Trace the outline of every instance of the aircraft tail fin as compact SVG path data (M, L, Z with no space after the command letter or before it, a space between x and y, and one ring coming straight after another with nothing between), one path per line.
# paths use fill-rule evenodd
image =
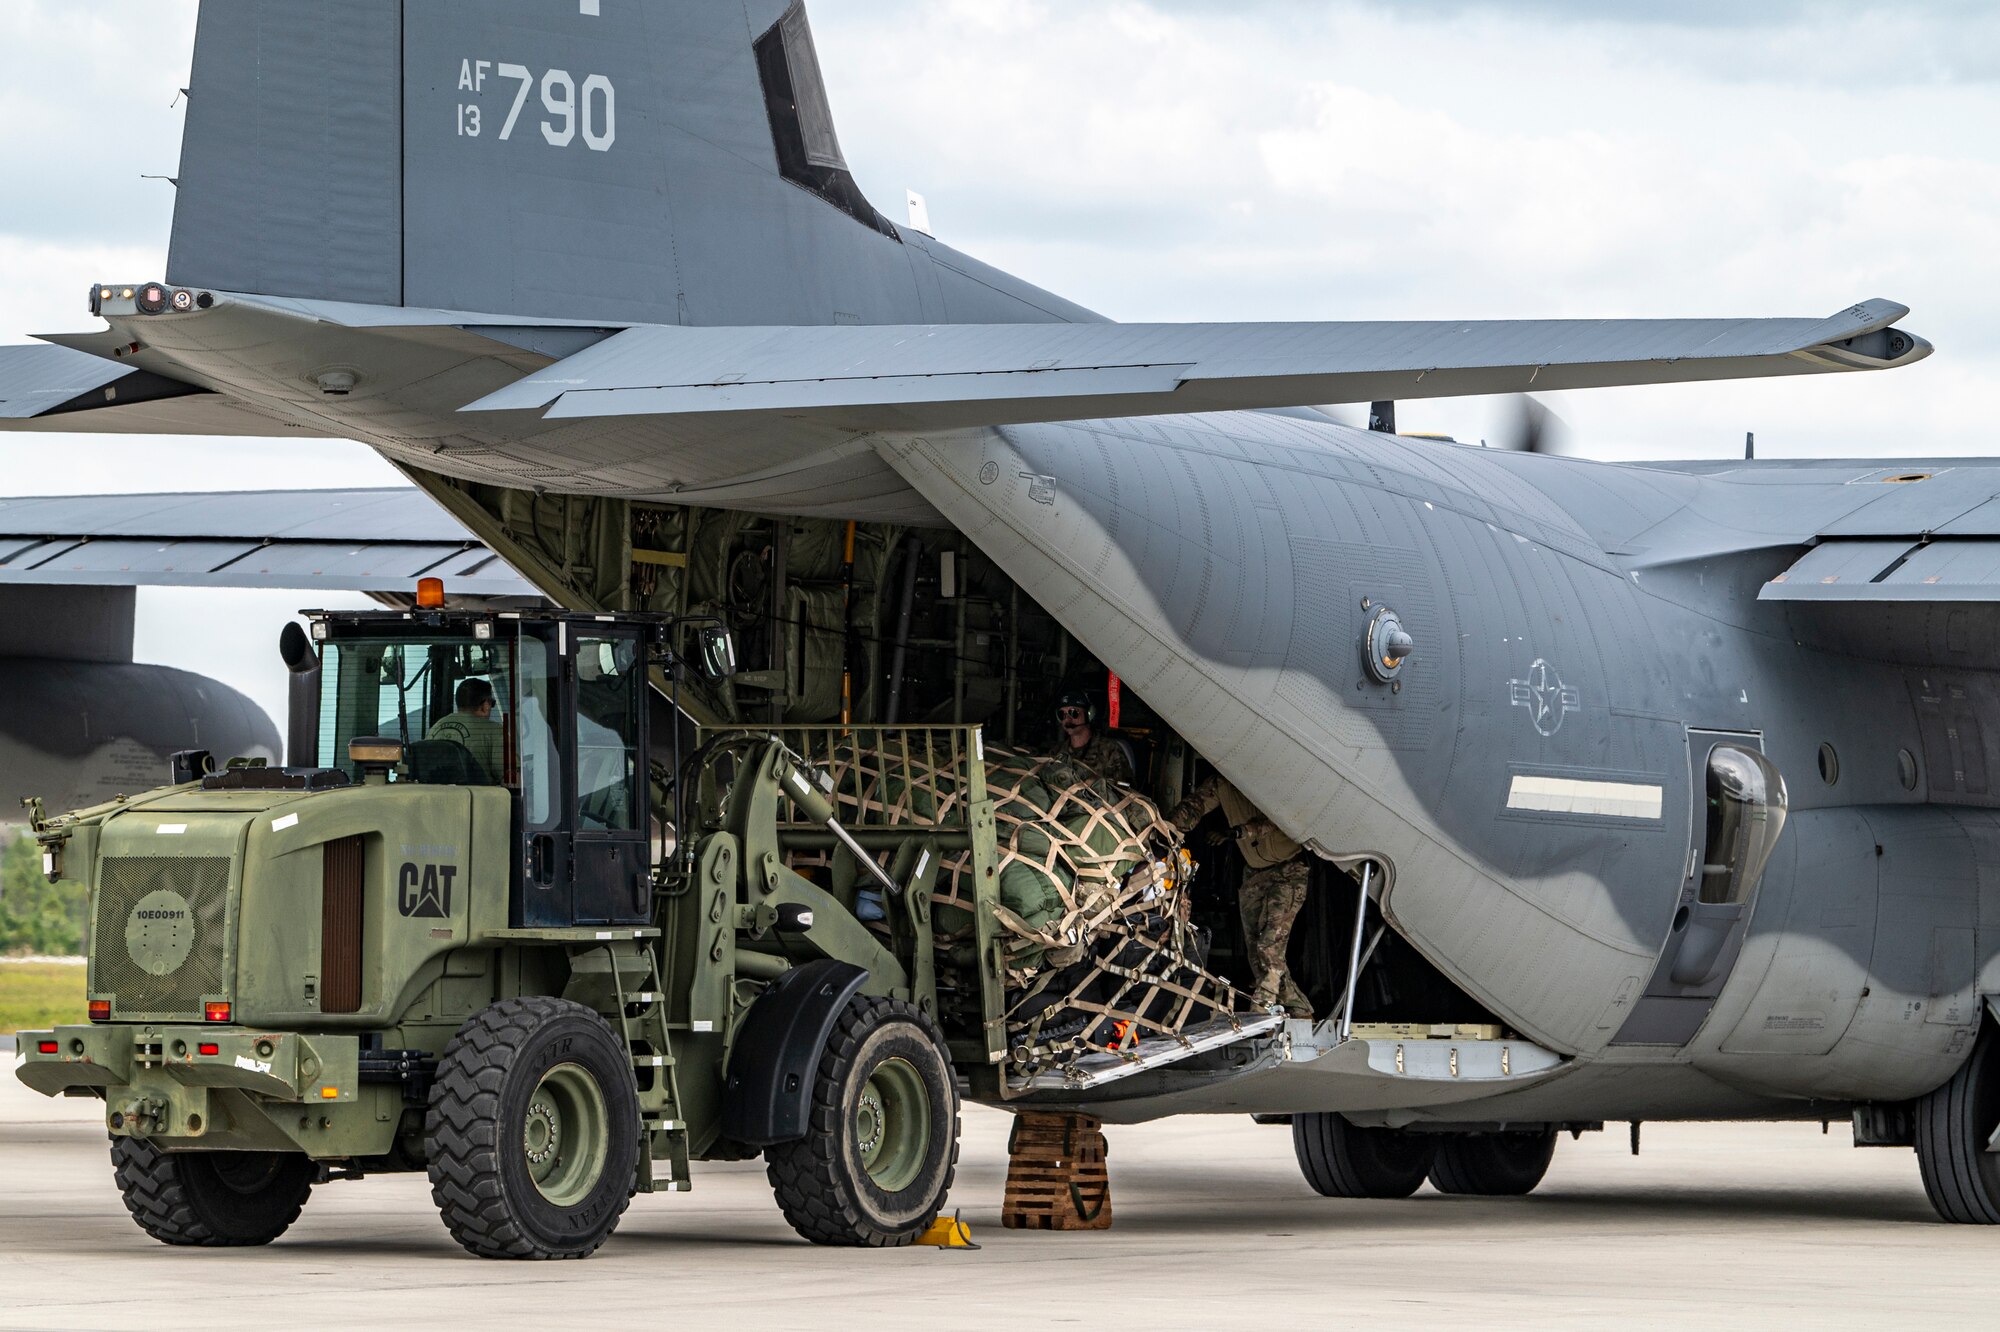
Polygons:
M1088 318L1088 312L964 259L881 216L857 187L841 153L802 0L202 0L169 269L173 283L266 295L620 323L771 324L1042 321Z

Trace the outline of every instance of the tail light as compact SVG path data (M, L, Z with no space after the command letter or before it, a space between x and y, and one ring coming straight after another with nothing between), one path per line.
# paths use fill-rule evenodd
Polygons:
M211 1022L230 1022L232 1011L230 1002L209 1001L204 1004L204 1020Z
M111 1017L111 1003L107 1000L90 1000L88 1004L88 1016L90 1021L95 1022L109 1021Z
M197 1048L198 1054L202 1056L215 1056L219 1054L219 1044L211 1042L199 1042Z
M58 1042L53 1040L43 1040L38 1042L38 1052L45 1055L56 1054L59 1050Z

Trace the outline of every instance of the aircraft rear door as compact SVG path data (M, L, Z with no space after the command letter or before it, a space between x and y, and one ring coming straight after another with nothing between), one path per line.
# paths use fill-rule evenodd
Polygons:
M1760 881L1784 822L1787 804L1783 779L1762 751L1760 737L1747 733L1689 730L1690 762L1695 812L1687 870L1668 937L1651 981L1612 1044L1683 1046L1695 1035L1709 1014L1739 955Z

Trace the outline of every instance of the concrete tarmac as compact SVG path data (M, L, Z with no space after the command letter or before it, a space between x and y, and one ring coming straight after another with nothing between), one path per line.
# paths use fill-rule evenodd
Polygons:
M318 1188L299 1222L273 1246L232 1250L174 1250L150 1240L129 1220L112 1182L97 1101L46 1100L18 1083L0 1063L0 1328L507 1327L657 1326L672 1329L929 1329L1415 1327L1489 1328L1982 1327L2000 1323L2000 1231L1935 1222L1909 1150L1852 1148L1846 1125L1647 1125L1641 1158L1630 1157L1625 1125L1560 1145L1549 1178L1531 1198L1480 1202L1423 1191L1406 1202L1337 1202L1312 1195L1295 1168L1288 1131L1233 1115L1108 1128L1115 1225L1109 1232L1054 1235L1003 1230L998 1222L1008 1116L969 1106L953 1203L970 1223L981 1252L825 1250L798 1242L775 1209L759 1162L698 1166L694 1192L636 1198L617 1233L592 1260L503 1264L469 1257L443 1231L422 1176L382 1177Z

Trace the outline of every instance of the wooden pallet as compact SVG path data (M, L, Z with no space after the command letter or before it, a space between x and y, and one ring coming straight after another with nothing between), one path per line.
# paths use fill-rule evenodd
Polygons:
M1009 1167L1001 1218L1005 1228L1061 1231L1109 1229L1112 1221L1106 1143L1098 1118L1076 1113L1025 1111L1017 1116L1009 1141Z

